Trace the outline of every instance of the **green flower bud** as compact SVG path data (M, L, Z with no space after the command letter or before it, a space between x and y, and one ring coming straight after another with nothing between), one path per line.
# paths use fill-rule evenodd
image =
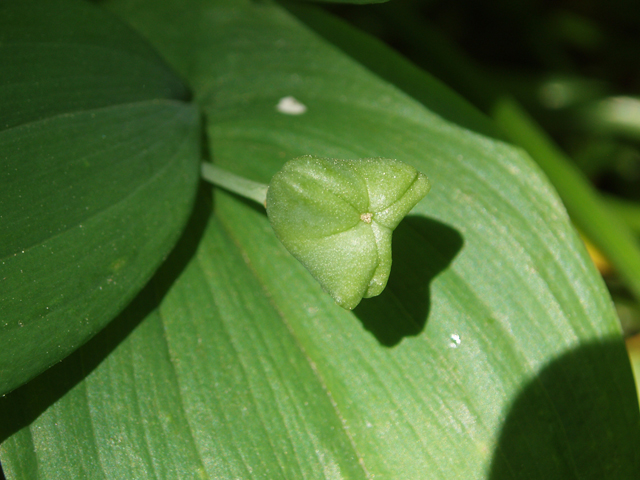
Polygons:
M273 178L268 188L266 205L268 217L277 236L290 253L303 264L340 306L351 310L364 298L380 295L386 285L391 267L391 233L402 219L430 191L430 183L427 177L410 166L396 160L376 158L352 160L341 160L304 156L289 161Z

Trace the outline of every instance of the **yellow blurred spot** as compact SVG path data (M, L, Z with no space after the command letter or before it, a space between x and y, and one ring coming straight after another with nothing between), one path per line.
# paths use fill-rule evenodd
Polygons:
M604 256L584 235L580 234L583 241L591 258L601 275L606 275L612 273L613 268L606 258Z
M636 383L638 394L640 400L640 333L634 336L626 339L626 345Z

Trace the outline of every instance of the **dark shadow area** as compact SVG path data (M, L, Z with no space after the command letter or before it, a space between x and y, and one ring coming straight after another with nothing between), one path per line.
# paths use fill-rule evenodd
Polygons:
M29 382L0 399L0 443L4 442L8 437L30 424L49 407L71 390L87 376L140 324L147 315L157 308L171 286L179 276L193 257L203 235L212 210L211 187L201 181L196 197L195 206L184 231L171 253L148 283L123 312L112 321L99 333L68 357L44 372Z
M343 20L326 12L318 6L280 0L280 4L309 28L375 74L397 87L435 113L445 119L462 127L486 136L505 141L504 136L488 117L457 93L430 74L420 68L381 41L350 26ZM384 4L376 7L384 9Z
M623 480L640 478L640 416L632 372L622 338L609 341L582 346L557 358L526 386L513 403L503 424L498 447L493 456L490 480L527 480L610 479Z
M463 239L458 231L438 221L420 216L408 216L399 225L393 233L392 257L393 263L387 286L380 296L363 300L354 310L355 315L359 318L365 328L372 333L381 344L390 347L397 345L404 337L418 335L425 328L430 308L430 298L429 285L438 274L447 268L463 246Z

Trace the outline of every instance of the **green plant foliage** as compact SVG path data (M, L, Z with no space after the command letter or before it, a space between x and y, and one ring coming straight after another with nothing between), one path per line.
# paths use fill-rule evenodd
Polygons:
M337 160L307 156L288 161L271 181L267 195L267 212L274 231L285 246L311 273L341 307L353 309L362 299L379 295L385 288L391 268L391 234L407 213L429 192L430 184L426 176L418 172L412 167L396 160L382 159Z
M199 149L199 121L196 107L185 103L188 91L148 45L130 29L109 14L83 3L26 1L0 3L0 157L2 164L0 187L0 393L6 393L68 355L110 321L144 285L173 246L190 211L198 177Z
M633 478L640 469L640 417L629 364L609 296L549 183L522 150L449 122L349 58L275 3L238 0L124 0L107 4L147 38L190 85L205 118L209 157L220 167L265 184L292 158L307 154L325 158L398 158L430 177L434 188L394 230L393 266L385 292L350 311L340 308L275 236L264 210L222 190L202 191L184 236L149 284L115 321L69 358L0 400L0 458L8 478L360 478L509 479ZM306 106L305 111L278 108L288 96Z
M362 5L369 4L383 3L388 1L390 0L307 0L310 1L318 2L335 3L341 3L358 4Z
M493 115L497 122L510 137L532 155L555 185L577 226L599 247L625 280L631 292L640 300L640 249L631 229L618 219L580 171L525 112L513 100L504 99L496 104Z

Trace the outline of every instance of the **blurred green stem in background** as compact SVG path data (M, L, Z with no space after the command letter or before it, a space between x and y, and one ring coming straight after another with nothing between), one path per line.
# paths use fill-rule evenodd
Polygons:
M611 196L603 196L608 209L613 213L631 229L635 236L640 236L640 205L636 202L624 200Z
M514 100L503 98L496 102L493 111L493 118L513 142L521 146L535 159L554 185L565 205L574 223L605 256L624 279L637 300L640 301L640 250L637 242L628 226L611 212L601 196L571 161L535 122Z

